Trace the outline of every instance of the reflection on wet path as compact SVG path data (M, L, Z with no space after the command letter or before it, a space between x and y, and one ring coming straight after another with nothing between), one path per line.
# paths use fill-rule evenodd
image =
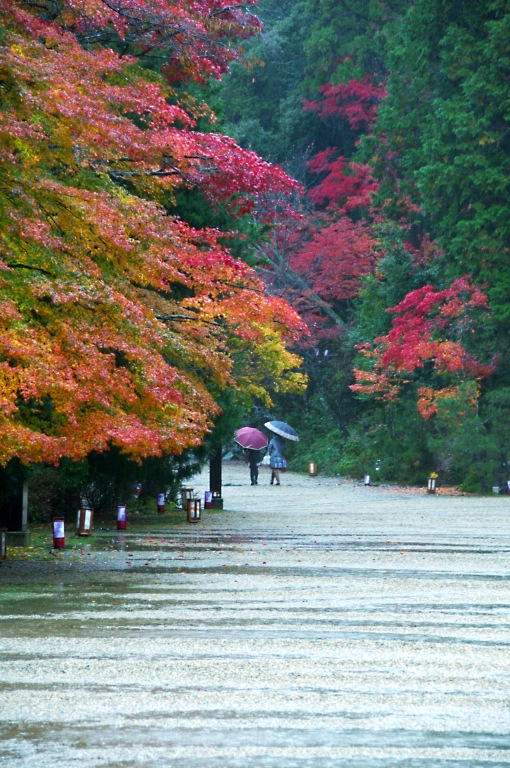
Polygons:
M105 552L91 553L86 564L54 569L35 581L11 586L0 572L0 763L11 768L73 766L203 768L499 768L510 766L510 539L508 499L417 499L376 491L322 483L319 508L314 502L318 486L288 474L278 502L268 488L254 498L244 486L231 484L232 512L215 513L196 526L118 536L105 533Z

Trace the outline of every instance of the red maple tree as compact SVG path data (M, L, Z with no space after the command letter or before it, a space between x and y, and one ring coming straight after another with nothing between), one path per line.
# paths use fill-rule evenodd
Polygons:
M352 129L358 132L365 132L370 129L376 118L378 105L386 94L385 88L374 83L371 74L366 74L360 79L351 78L348 82L344 82L334 85L330 82L320 87L321 100L304 100L304 109L315 112L322 120L335 119L339 116L345 118Z
M313 203L313 210L304 204L302 218L289 220L274 232L272 242L266 245L264 252L275 268L266 271L273 291L282 291L301 312L311 331L308 344L316 345L321 340L340 334L345 328L345 307L358 293L362 277L371 273L376 262L377 244L368 219L372 214L372 198L380 187L369 165L353 162L343 155L339 147L330 147L312 156L306 167L315 178L307 194L308 200ZM316 101L304 101L304 109L315 112L326 123L339 120L346 123L353 144L361 131L369 130L375 118L379 101L384 97L384 89L375 85L369 75L359 80L354 80L334 86L330 82L320 89L321 99Z
M358 368L354 371L356 383L350 387L355 392L367 395L373 395L385 401L395 400L405 385L416 379L416 374L430 365L433 382L418 387L418 409L423 417L427 419L436 414L440 400L457 396L468 382L474 406L478 392L478 383L495 371L495 361L485 364L467 349L471 336L476 330L476 312L488 310L487 297L472 282L468 276L454 281L449 289L437 291L430 284L408 294L403 301L388 311L396 315L388 334L376 338L373 343L359 345L358 350L367 362L366 369Z

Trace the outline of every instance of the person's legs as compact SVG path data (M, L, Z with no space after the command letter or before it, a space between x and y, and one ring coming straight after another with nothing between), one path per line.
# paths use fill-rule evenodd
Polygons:
M280 485L280 473L279 469L274 469L273 472L274 478L276 481L276 485Z

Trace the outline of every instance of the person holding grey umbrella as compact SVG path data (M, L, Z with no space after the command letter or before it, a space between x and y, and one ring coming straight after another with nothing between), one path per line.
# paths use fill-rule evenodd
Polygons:
M285 422L277 420L270 420L263 425L276 435L269 442L268 448L270 459L270 466L272 471L271 476L271 485L276 479L276 484L280 486L280 470L285 467L285 463L283 455L283 444L282 437L292 441L299 441L298 435L295 429Z
M268 446L268 450L270 458L271 477L270 482L271 486L276 480L276 485L280 485L280 470L284 467L283 446L283 442L279 436L275 435L270 441Z

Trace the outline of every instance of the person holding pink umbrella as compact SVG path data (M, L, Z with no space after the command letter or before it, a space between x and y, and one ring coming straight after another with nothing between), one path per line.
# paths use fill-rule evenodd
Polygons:
M258 484L258 465L261 459L259 451L254 449L250 448L246 450L250 472L250 480L252 486Z
M244 447L250 468L250 480L252 486L258 484L258 465L260 461L260 455L259 451L267 446L268 442L266 435L256 428L248 427L244 427L237 430L235 434L235 442Z

